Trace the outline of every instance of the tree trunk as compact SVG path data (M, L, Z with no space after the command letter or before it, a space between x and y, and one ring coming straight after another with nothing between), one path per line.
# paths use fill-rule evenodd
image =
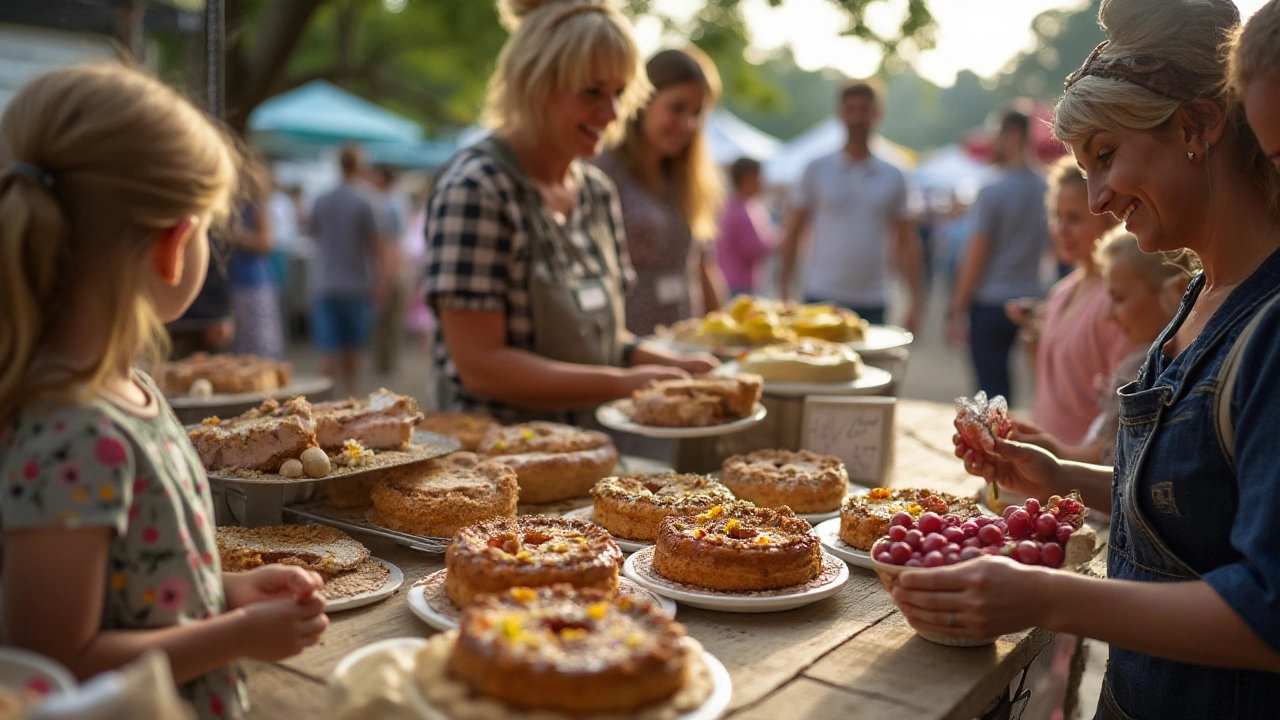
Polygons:
M291 56L314 13L323 0L273 0L264 10L257 24L259 30L251 46L239 41L228 45L227 62L227 88L226 121L234 131L243 135L246 130L248 116L255 107L268 97L271 89L281 78ZM237 16L243 18L243 0L228 0L228 26L232 26L230 19Z

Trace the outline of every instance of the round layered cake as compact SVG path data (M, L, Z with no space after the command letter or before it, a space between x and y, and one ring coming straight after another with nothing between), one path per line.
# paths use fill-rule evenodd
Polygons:
M447 662L450 672L477 693L520 708L571 713L628 713L673 696L685 683L688 672L688 643L683 628L647 601L611 597L603 591L558 585L533 589L520 587L482 600L463 613L456 642Z
M377 482L369 492L374 508L373 523L389 529L416 535L450 537L462 527L493 518L515 516L519 491L515 471L500 462L486 459L472 453L461 452L433 459L390 474Z
M653 568L660 574L674 581L715 590L732 591L762 590L802 584L818 576L823 565L820 540L809 523L796 517L789 509L776 510L755 507L749 503L735 503L727 506L715 506L697 516L673 516L665 518L661 523L653 556Z
M941 515L954 515L966 520L981 514L978 506L972 499L962 498L946 493L923 489L904 488L891 490L883 488L873 488L867 494L848 498L841 507L839 536L844 542L857 549L869 550L876 541L887 533L892 518L896 513L905 511L917 518L925 512L931 511Z
M550 422L531 422L492 430L480 445L479 453L498 459L515 470L519 480L521 502L535 504L553 502L586 495L595 483L612 472L617 462L618 454L610 438L603 433Z
M714 506L734 502L734 495L725 486L706 476L690 474L664 474L660 475L638 475L604 478L590 490L594 500L593 520L615 537L650 542L656 539L659 526L663 518L672 515L694 515L705 511Z
M837 510L848 491L849 477L844 465L837 457L820 455L807 450L760 450L749 454L732 456L724 462L719 480L738 498L749 501L761 507L778 508L785 506L798 513L819 513Z
M744 372L757 374L766 381L786 383L847 383L856 380L860 375L862 364L859 355L846 345L812 338L807 338L793 342L759 348L744 355L739 362L739 369Z
M446 552L446 592L457 607L464 608L472 604L478 595L504 592L511 587L536 587L562 583L584 588L596 588L611 594L617 591L622 554L611 536L600 527L585 521L536 515L492 520L460 529Z

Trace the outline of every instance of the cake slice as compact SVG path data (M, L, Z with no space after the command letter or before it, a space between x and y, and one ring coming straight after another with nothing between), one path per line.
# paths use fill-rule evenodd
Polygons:
M370 449L404 449L409 445L414 427L423 417L414 398L393 393L385 389L380 389L366 398L318 403L312 408L316 426L316 438L320 446L327 451L334 452L341 450L346 440L354 438Z
M189 436L205 468L211 470L230 467L276 473L285 459L296 458L307 448L316 445L316 426L312 416L312 408L304 397L288 398L283 404L271 399L237 417L223 420L214 417L205 419L201 425L189 432Z
M370 550L339 529L321 525L282 525L253 528L226 526L217 528L217 542L223 571L232 572L244 571L272 563L295 565L330 576L358 569L370 556Z
M722 424L746 417L752 413L762 391L762 377L745 373L729 377L708 375L687 379L655 381L632 393L633 419L637 424L665 427L700 427Z

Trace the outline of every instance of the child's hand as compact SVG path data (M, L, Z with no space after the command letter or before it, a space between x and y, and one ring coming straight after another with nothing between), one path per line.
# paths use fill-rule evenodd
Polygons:
M224 577L229 609L244 607L261 602L280 599L300 600L323 591L323 581L317 573L294 566L269 564L244 573L226 573Z
M297 654L307 647L316 644L329 622L324 612L325 599L317 593L313 593L302 599L279 599L262 601L241 609L239 636L243 644L243 657L266 662L275 662Z

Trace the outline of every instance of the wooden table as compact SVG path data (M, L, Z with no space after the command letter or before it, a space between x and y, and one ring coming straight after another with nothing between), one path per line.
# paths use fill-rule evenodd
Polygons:
M920 639L902 618L873 572L851 566L851 578L836 596L794 611L762 614L718 613L680 606L677 620L727 667L733 681L732 701L726 716L736 720L786 718L843 718L968 720L983 713L1053 637L1040 629L1003 636L993 645L980 648L948 648ZM407 636L426 637L434 632L411 614L404 597L413 581L443 566L443 557L409 550L381 538L361 536L374 554L401 567L406 583L396 595L376 605L334 615L322 643L281 664L247 663L253 719L326 717L325 679L342 657L360 647L382 639ZM977 492L982 481L967 475L951 453L952 405L902 399L898 404L895 465L889 485L922 485L959 494Z

